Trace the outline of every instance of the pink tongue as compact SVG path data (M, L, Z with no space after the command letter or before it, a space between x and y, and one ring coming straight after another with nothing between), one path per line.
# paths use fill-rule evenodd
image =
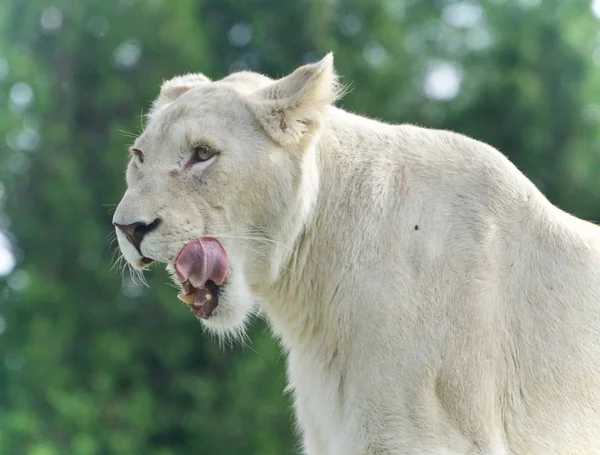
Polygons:
M217 239L210 237L202 237L191 241L180 252L175 262L175 268L179 279L181 283L188 281L195 288L200 288L204 287L205 283L210 280L219 285L223 283L226 275L227 261L225 250Z

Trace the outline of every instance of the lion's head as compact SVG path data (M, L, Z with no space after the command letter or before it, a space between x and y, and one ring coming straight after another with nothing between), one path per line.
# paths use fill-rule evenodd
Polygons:
M182 290L181 297L208 326L217 330L236 330L242 327L262 289L276 282L291 257L297 237L309 217L319 189L319 174L314 144L319 135L325 112L339 93L333 66L333 59L330 53L318 63L303 66L284 78L275 81L256 73L247 72L235 73L214 83L201 74L183 75L164 82L148 116L147 126L131 147L131 156L126 175L127 189L115 212L113 220L122 254L131 266L142 270L154 261L165 263Z

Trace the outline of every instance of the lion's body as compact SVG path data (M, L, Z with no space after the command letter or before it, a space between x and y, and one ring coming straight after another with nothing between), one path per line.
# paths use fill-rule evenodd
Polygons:
M219 217L211 211L214 201L197 210L205 221L193 234L203 234L210 219L214 225L265 225L274 212L281 216L266 231L274 247L265 249L261 242L250 244L270 259L255 257L223 235L239 297L245 289L257 299L288 354L289 384L307 455L584 455L600 453L600 229L554 207L501 153L484 144L457 134L408 126L392 126L342 111L323 102L309 140L302 138L311 122L303 122L293 146L277 135L286 133L296 111L277 123L261 116L266 108L254 106L255 98L242 98L277 145L254 144L256 149L271 149L269 164L252 170L268 182L275 181L269 166L285 175L277 188L267 186L257 216L246 199ZM146 251L170 264L174 253L193 235L188 230L167 250L149 236ZM151 120L158 125L168 116L168 105ZM250 133L261 126L245 125L240 130L247 143ZM250 183L240 198L258 194ZM224 314L229 315L234 304L223 300ZM321 64L319 78L331 78ZM301 105L305 117L311 105ZM215 168L215 182L223 168Z
M323 185L314 220L308 227L281 292L266 309L289 350L290 377L301 424L306 430L308 454L574 454L600 453L600 229L566 214L551 205L520 172L493 148L456 134L407 126L389 127L335 110L318 146Z

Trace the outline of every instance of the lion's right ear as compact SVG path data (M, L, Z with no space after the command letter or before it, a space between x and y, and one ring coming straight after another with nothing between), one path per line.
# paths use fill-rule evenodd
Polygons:
M159 95L153 103L152 110L155 111L172 102L191 89L212 81L201 73L191 73L183 75L177 76L163 82Z
M302 66L290 74L258 90L248 98L249 106L264 129L274 140L282 145L293 145L298 144L317 130L321 122L324 110L340 96L341 88L334 70L333 61L333 56L330 52L319 62Z

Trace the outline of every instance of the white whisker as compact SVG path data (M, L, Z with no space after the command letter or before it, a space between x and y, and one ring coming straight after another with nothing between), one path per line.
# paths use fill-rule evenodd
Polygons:
M216 237L234 239L245 240L258 241L267 243L271 244L275 246L280 246L282 247L294 255L294 258L296 255L294 251L291 247L284 244L265 237L251 236L246 236L223 234L209 234L209 236Z

